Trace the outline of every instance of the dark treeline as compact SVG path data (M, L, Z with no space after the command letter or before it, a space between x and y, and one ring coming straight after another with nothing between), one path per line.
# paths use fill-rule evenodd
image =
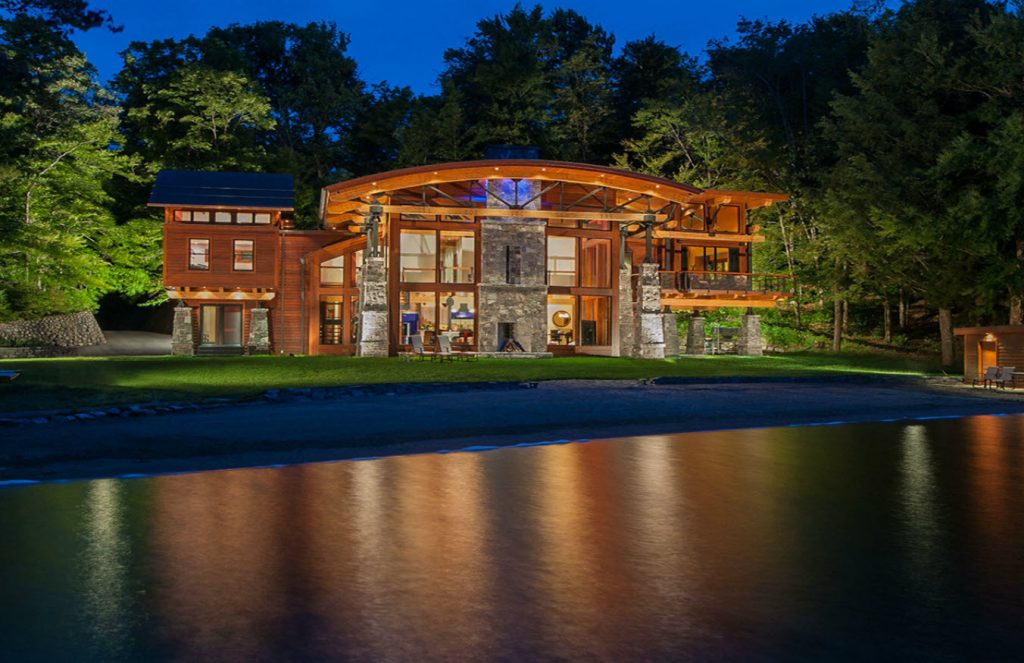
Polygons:
M793 201L759 213L767 237L757 270L793 272L801 284L793 325L834 317L834 345L838 349L851 316L889 342L911 303L934 318L944 360L951 361L953 322L1024 322L1024 17L1021 5L969 0L914 0L894 10L865 3L800 24L741 21L735 38L710 41L701 60L651 36L616 48L613 33L573 11L520 8L480 21L473 35L446 51L437 94L422 96L404 88L362 80L343 31L330 22L303 25L269 22L214 28L202 37L134 43L123 53L124 67L106 88L70 38L78 30L117 29L111 17L79 0L0 0L0 319L95 307L104 293L117 292L140 301L157 301L160 223L144 202L159 168L226 169L293 173L297 181L297 224L315 227L320 186L350 177L408 165L477 158L490 143L538 145L545 158L607 164L709 187L781 191Z

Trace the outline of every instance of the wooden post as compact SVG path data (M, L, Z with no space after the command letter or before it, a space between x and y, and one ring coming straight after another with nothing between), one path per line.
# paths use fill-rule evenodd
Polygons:
M833 334L832 351L837 353L841 351L842 339L842 301L839 295L837 286L833 287L833 301L834 305L833 316Z

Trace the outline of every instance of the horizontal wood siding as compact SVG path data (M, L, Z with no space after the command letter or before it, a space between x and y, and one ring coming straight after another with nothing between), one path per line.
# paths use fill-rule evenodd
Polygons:
M977 335L964 335L964 380L969 382L978 376L979 356L979 342L981 337Z
M998 362L1000 366L1014 366L1018 372L1024 372L1024 334L1002 334L997 336L998 356Z
M278 245L277 228L229 225L172 223L164 225L164 248L165 254L164 285L172 287L213 288L273 288L277 286ZM189 239L210 239L210 270L189 270ZM237 271L233 269L233 243L235 239L252 240L254 251L254 271Z
M304 294L309 292L306 286L306 269L302 261L308 254L327 244L338 241L338 233L326 232L287 232L281 234L281 263L280 286L275 302L272 325L275 338L274 353L301 354L309 351L305 343L307 333L303 308Z

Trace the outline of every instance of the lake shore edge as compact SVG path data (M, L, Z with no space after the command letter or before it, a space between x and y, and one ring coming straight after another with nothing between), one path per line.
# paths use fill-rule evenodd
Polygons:
M984 398L985 394L932 386L922 381L887 381L876 385L861 380L758 380L657 385L626 381L555 381L519 390L353 397L345 400L243 403L216 410L185 411L154 417L69 422L7 429L0 445L0 482L72 480L261 467L545 443L737 429L907 420L979 415L1024 413L1024 399Z

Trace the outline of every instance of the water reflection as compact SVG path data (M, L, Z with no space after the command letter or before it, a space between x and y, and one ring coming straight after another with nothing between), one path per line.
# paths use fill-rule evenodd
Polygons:
M1024 562L1019 554L1024 516L1024 418L980 417L923 423L732 431L376 460L81 484L81 489L53 485L0 491L0 524L17 535L0 552L0 596L30 593L34 603L0 602L0 641L14 642L22 658L54 658L47 634L65 634L83 651L60 649L60 656L84 659L285 660L676 659L682 654L693 658L866 657L882 652L914 657L1011 653L1022 644L1017 626L1024 611ZM53 505L57 499L80 504L79 540L63 536ZM43 578L79 578L39 592ZM65 554L38 554L78 546Z

